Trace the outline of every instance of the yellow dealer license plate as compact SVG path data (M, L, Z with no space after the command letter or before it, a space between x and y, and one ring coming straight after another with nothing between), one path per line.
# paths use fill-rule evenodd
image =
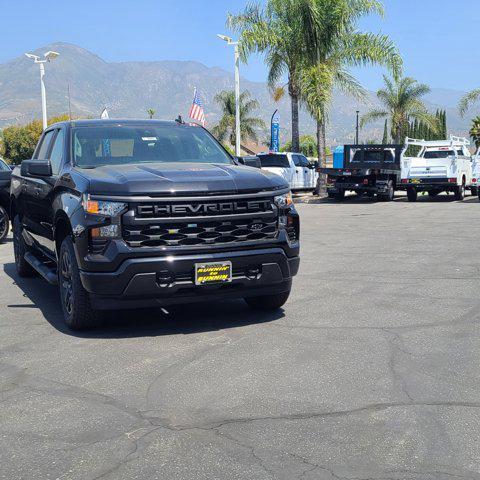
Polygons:
M232 281L232 265L230 261L226 261L222 262L218 262L195 264L195 285L202 285L220 283L227 283Z

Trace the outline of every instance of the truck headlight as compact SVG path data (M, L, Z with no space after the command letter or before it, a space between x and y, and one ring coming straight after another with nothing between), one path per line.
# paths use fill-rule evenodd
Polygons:
M288 192L288 193L274 197L274 203L275 203L277 207L285 209L293 205L293 201L292 197L291 192Z
M84 209L86 213L104 216L109 217L115 217L124 211L127 207L127 203L109 201L105 201L91 200L90 195L86 195L83 199L82 204Z

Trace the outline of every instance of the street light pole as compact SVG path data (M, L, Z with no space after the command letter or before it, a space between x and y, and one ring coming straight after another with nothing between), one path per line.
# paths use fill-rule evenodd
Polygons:
M44 81L45 71L44 63L42 62L43 63L39 63L40 73L41 89L42 111L42 117L43 129L44 131L47 127L47 115L46 94L45 85Z
M240 85L239 62L239 46L237 41L234 46L235 64L235 105L236 103L235 112L235 119L236 141L235 152L237 157L241 155L241 139L240 116Z
M221 39L227 42L228 45L234 46L235 74L235 136L236 140L235 145L235 155L240 157L241 153L241 136L240 113L240 79L239 64L240 60L239 49L239 41L234 41L229 37L224 35L218 34L217 36Z
M43 130L47 129L48 121L47 113L46 92L44 80L45 72L45 63L49 62L55 58L59 56L59 53L53 51L49 51L44 54L44 59L42 59L38 56L33 54L28 53L24 54L29 58L34 60L34 63L39 65L40 74L41 90L42 114L42 120Z
M356 114L356 145L360 144L359 143L359 112L357 109Z

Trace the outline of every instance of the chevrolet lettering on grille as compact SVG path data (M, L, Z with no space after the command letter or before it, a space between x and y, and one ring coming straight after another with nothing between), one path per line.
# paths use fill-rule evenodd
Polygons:
M271 210L271 202L267 200L256 201L232 202L198 203L192 204L159 204L141 205L137 206L137 214L141 217L157 216L158 217L174 215L205 215L259 212Z

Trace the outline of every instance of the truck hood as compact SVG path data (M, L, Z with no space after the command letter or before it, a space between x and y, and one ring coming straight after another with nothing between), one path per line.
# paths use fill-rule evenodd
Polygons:
M171 195L208 195L218 193L238 193L246 191L253 192L288 188L286 181L277 175L252 167L223 164L175 163L151 163L147 164L134 164L97 167L93 169L75 169L89 180L89 193L100 195L150 196Z

